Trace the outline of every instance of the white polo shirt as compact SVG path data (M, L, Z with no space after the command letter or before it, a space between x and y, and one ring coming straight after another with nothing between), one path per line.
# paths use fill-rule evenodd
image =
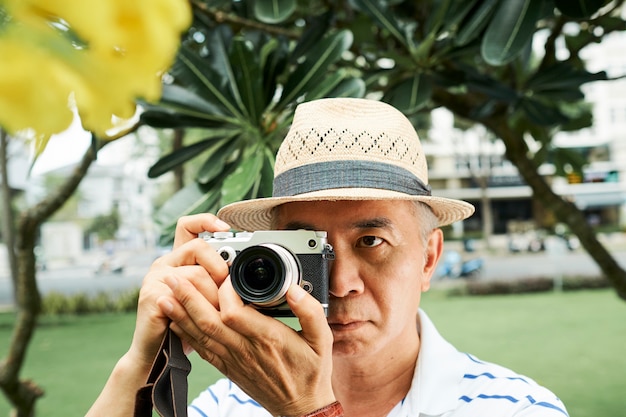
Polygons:
M420 331L421 347L411 387L404 400L397 404L387 417L565 417L569 416L563 403L552 393L529 378L497 365L481 361L470 355L458 351L439 334L434 325L421 309L419 313L421 327ZM189 407L189 417L272 417L268 412L230 381L222 378L198 396Z

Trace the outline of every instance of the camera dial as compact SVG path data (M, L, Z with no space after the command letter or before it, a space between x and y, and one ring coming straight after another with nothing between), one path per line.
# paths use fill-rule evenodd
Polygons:
M219 247L218 253L224 260L225 261L230 265L237 255L235 249L229 246L225 246L220 248Z

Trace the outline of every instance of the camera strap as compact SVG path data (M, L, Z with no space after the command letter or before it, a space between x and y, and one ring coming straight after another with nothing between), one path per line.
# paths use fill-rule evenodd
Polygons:
M153 407L161 417L187 417L187 406L188 388L187 377L191 370L191 364L184 353L181 340L175 333L168 329L164 337L151 369L146 385L139 389L136 395L134 417L151 417Z

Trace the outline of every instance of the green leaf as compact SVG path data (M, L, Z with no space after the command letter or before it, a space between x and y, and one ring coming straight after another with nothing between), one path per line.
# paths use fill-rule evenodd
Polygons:
M179 149L161 158L148 170L148 178L156 178L166 173L187 161L195 157L215 144L218 138L210 138Z
M497 107L499 101L493 100L488 100L475 107L470 113L471 118L474 120L481 120L486 118L493 114Z
M266 104L265 107L267 107L273 98L278 84L278 78L283 72L287 65L289 54L289 46L288 41L284 38L277 39L273 38L263 45L261 49L261 53L262 81L262 89Z
M295 63L298 59L308 53L308 51L318 43L328 32L330 25L330 20L333 16L332 11L325 12L326 13L307 19L307 23L306 28L298 40L296 45L290 57L291 61Z
M591 73L583 69L578 69L571 65L565 62L559 62L534 74L526 83L526 88L533 92L534 96L553 101L567 101L571 102L585 99L581 88L582 84L595 81L606 80L607 76L605 72Z
M215 105L197 94L191 89L187 89L177 85L164 85L162 98L158 104L140 103L145 110L140 116L143 123L156 127L167 128L188 127L192 126L199 127L214 127L236 121L222 112L223 108Z
M345 51L349 48L352 43L353 38L351 32L346 30L342 30L326 37L310 50L305 59L288 78L280 102L282 105L293 102L297 98L305 94L308 89L315 85L326 76L326 71L330 65L338 60Z
M296 0L254 0L253 11L256 18L260 21L269 24L275 24L282 23L290 17L296 9Z
M177 65L178 70L174 74L175 77L181 77L182 73L185 73L186 88L191 88L199 95L203 97L207 100L223 108L226 114L242 119L243 117L240 110L232 104L237 101L232 94L232 90L226 87L228 80L222 77L217 73L211 69L207 62L203 59L194 51L187 47L183 46L179 51L178 59L181 63Z
M211 188L194 182L179 191L173 196L159 209L155 215L155 223L163 229L161 241L169 241L173 240L173 233L177 219L183 216L206 212L216 205L220 195L218 190L213 192Z
M565 132L570 131L578 131L585 128L593 126L593 116L591 111L585 111L579 114L578 114L573 117L570 117L570 120L561 126L561 131Z
M353 97L360 98L365 96L366 86L364 80L360 78L350 78L342 80L332 91L330 91L327 97Z
M461 78L465 77L465 84L468 90L481 93L486 95L491 99L512 103L517 101L519 96L518 92L512 88L489 75L484 74L478 71L475 67L468 65L460 64L459 67L462 72L456 74Z
M609 32L618 31L622 31L626 30L626 21L619 17L619 15L604 15L594 19L594 23L600 26L604 29L605 34Z
M213 115L225 115L221 106L216 105L195 93L193 90L178 85L164 84L160 101L161 104L165 104L171 107L176 106L195 110L199 113Z
M164 108L155 108L155 110L148 110L143 112L140 116L141 123L156 128L175 128L198 127L211 128L220 126L224 124L224 121L213 120L208 117L197 117L195 114L191 116L179 113L172 109Z
M542 126L553 126L565 123L569 121L569 119L553 105L545 103L535 99L526 97L519 102L519 107L525 114L532 123Z
M406 114L412 114L418 110L430 99L432 92L432 83L429 78L421 74L417 74L412 77L405 80L394 86L387 91L382 100L390 104Z
M411 49L412 45L412 39L408 37L405 31L396 18L386 6L383 2L376 0L349 0L349 4L354 8L370 16L377 25L387 30L390 34L404 45Z
M242 120L245 120L247 108L244 104L241 95L237 78L235 75L231 53L233 46L240 37L233 38L230 29L222 29L221 25L219 30L212 30L207 37L207 42L209 49L209 53L208 58L213 69L222 75L223 80L225 83L224 88L228 90L232 98L232 102L236 103L239 111L232 113Z
M543 99L548 99L554 101L561 101L572 102L582 100L584 99L584 93L579 89L556 89L554 90L542 90L535 93L534 95Z
M228 86L227 85L230 73L230 66L228 52L234 36L232 28L226 24L222 24L215 27L208 27L205 32L206 36L203 46L206 50L200 49L198 53L202 52L202 56L205 60L206 65L214 72L219 75L224 87Z
M273 192L273 188L274 170L275 159L274 155L270 149L266 145L263 150L263 163L262 167L260 171L259 183L257 187L257 193L256 197L271 197Z
M459 27L464 20L476 6L476 5L479 0L467 0L463 2L453 2L448 9L444 18L445 26L446 30L456 33Z
M535 91L564 90L578 90L582 84L589 82L607 80L607 76L605 72L591 73L583 69L578 69L571 65L565 62L559 62L549 67L541 70L537 72L527 80L526 87Z
M241 145L240 138L227 138L216 147L200 168L195 180L202 184L207 184L223 172L226 165L234 153L238 150Z
M248 192L258 179L263 163L263 153L259 151L258 146L251 146L244 152L244 156L236 169L229 175L225 178L222 187L222 193L221 204L225 205L242 199Z
M320 82L314 86L306 92L306 100L308 101L313 100L324 97L327 97L332 90L339 85L346 75L346 69L340 69L335 72L330 74Z
M454 44L460 46L468 44L479 36L487 26L490 21L491 16L495 13L500 0L485 0L480 2L476 10L471 13L469 13L465 20L460 24L460 28L454 39Z
M486 62L492 65L497 66L504 65L513 59L517 54L523 50L527 43L531 40L535 30L536 24L541 14L543 0L517 0L515 1L503 1L501 2L484 35L481 47L481 53Z
M555 5L563 14L576 19L579 19L591 17L595 13L608 1L605 0L554 0Z
M263 94L263 89L261 71L259 59L259 54L252 50L252 43L242 38L238 37L233 40L231 50L230 59L237 88L241 97L244 113L248 114L249 118L248 122L255 125L258 124L261 115L265 106L265 98Z
M587 163L586 158L579 152L572 148L556 147L549 150L552 157L554 165L557 171L557 175L565 176L566 172L564 168L568 165L572 167L575 172L581 173L583 168Z

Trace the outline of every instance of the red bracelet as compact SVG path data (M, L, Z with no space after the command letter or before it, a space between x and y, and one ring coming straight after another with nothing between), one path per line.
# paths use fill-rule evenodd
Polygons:
M343 417L343 413L344 413L343 409L341 405L338 401L337 401L313 412L300 417Z

